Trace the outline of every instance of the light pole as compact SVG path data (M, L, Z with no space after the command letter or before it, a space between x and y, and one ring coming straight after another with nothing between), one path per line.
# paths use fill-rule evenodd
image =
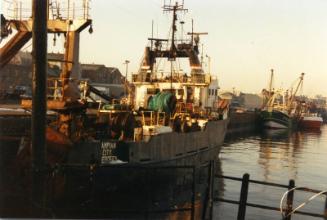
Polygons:
M128 64L131 62L129 60L125 60L124 64L126 65L125 72L125 98L127 95L127 80L128 68Z

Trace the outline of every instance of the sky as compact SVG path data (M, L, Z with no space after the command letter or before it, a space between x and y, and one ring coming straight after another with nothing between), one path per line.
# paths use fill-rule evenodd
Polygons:
M220 87L224 90L241 90L245 92L260 93L263 87L267 87L271 69L275 70L275 88L289 88L303 72L305 73L303 89L302 93L311 96L318 94L327 95L327 0L184 0L185 8L189 9L186 14L180 13L177 19L185 21L184 32L191 31L191 19L194 19L194 30L201 32L208 32L209 34L200 38L204 46L204 53L211 57L211 74L218 76ZM154 20L154 37L166 38L171 22L171 14L163 13L162 8L164 0L91 0L91 13L94 31L91 35L87 31L81 32L80 52L80 62L85 63L94 63L117 67L124 73L125 69L124 61L129 60L129 74L137 72L145 47L148 42L147 38L151 36L151 24ZM50 52L57 50L49 47Z

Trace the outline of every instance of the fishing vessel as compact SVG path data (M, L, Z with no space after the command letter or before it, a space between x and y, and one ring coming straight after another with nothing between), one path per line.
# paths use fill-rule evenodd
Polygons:
M323 122L323 121L322 117L321 117L316 114L305 114L301 116L299 123L299 127L303 129L309 129L320 130L321 126Z
M300 109L298 108L298 104L295 97L299 89L303 82L304 73L302 73L299 79L294 92L293 93L291 88L290 93L288 91L284 92L280 89L275 91L272 86L273 84L273 79L274 73L271 69L271 76L269 84L269 90L263 90L264 102L263 107L261 111L261 119L263 127L267 128L276 129L287 129L296 127L298 123L300 114Z
M205 73L199 58L199 45L201 33L192 31L187 39L177 39L177 28L178 12L185 11L184 4L164 5L164 10L173 13L171 38L165 39L151 37L146 47L138 73L132 76L131 86L125 85L128 92L119 103L107 103L100 107L96 124L102 129L97 131L98 135L91 143L79 143L79 147L73 148L68 155L68 163L74 163L84 164L94 160L101 166L118 166L122 168L132 165L151 167L182 166L193 166L198 170L191 176L180 169L171 170L167 172L152 173L151 178L155 186L150 187L152 194L157 196L157 202L152 202L139 203L145 200L144 196L148 190L145 184L132 193L134 197L127 200L122 200L130 190L129 183L142 182L149 178L143 171L126 177L123 172L103 168L100 174L104 180L101 187L115 189L103 194L96 204L101 207L105 204L111 204L111 210L115 207L136 207L140 210L144 209L144 204L150 205L150 210L157 210L158 206L152 204L159 203L161 208L169 209L173 206L180 207L191 207L190 196L195 194L187 187L194 181L195 191L199 193L193 200L197 201L196 218L200 218L207 212L205 202L208 197L208 190L207 178L208 170L200 168L216 159L219 153L220 147L224 140L229 120L228 115L228 100L218 99L218 83L209 73ZM188 59L190 72L181 72L177 62L182 59ZM168 63L168 71L164 72L161 63ZM169 199L163 199L162 195L169 195ZM185 190L179 190L182 184Z
M320 130L321 126L323 123L323 119L319 113L318 112L315 105L313 103L309 104L310 103L303 102L301 106L302 110L301 116L299 122L299 127L300 129L311 130Z
M286 129L291 127L292 123L291 119L287 113L279 110L265 111L265 110L261 112L261 116L263 121L263 124L265 128L280 129Z
M191 165L203 163L210 160L212 155L218 155L219 147L223 142L228 124L228 104L222 104L227 100L218 100L217 92L209 94L209 87L213 90L211 85L216 85L216 92L218 87L217 81L212 79L210 74L204 72L199 57L199 36L205 33L189 32L190 38L183 40L176 40L177 23L177 11L185 11L182 5L164 5L164 10L173 12L173 17L171 35L170 39L149 38L149 44L146 48L138 73L132 76L133 89L126 98L127 106L131 106L132 111L125 110L123 104L105 104L99 112L99 117L103 120L100 122L108 126L110 136L103 135L101 152L111 152L111 155L103 155L101 161L106 164L108 158L115 159L130 163L152 164L163 163ZM177 65L179 59L188 59L191 73L181 72ZM166 74L159 70L165 68L158 65L163 59L169 62L169 70ZM110 146L110 151L104 146Z

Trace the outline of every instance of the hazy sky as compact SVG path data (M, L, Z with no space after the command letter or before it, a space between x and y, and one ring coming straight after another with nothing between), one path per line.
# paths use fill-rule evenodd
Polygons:
M257 93L267 86L271 67L275 70L275 87L281 87L287 88L299 77L302 72L306 73L304 82L303 93L309 95L322 94L327 96L327 0L185 0L185 7L189 9L188 13L179 15L179 19L185 20L184 31L191 31L191 19L194 18L195 31L208 32L208 36L201 37L201 41L204 45L204 53L211 57L211 72L219 77L221 89L230 89L234 87L238 90ZM130 72L137 72L144 49L148 42L147 38L151 36L151 20L155 21L155 36L166 38L171 20L171 14L165 14L161 11L164 0L91 0L91 16L93 20L94 33L90 34L86 31L82 32L80 61L86 63L96 63L119 67L122 73L126 71L123 62L127 59L131 61L129 68Z
M230 89L234 87L238 90L250 92L260 92L263 87L267 86L271 67L275 70L275 86L287 88L297 79L302 72L306 73L304 83L303 92L310 95L319 94L327 95L327 0L321 0L185 0L185 7L189 9L188 14L178 16L187 23L184 27L184 31L190 31L190 21L193 17L196 31L207 31L210 35L202 37L205 53L211 57L211 65L212 73L217 74L220 80L220 86L224 89ZM103 63L109 66L116 66L124 72L123 62L126 58L131 61L129 68L133 73L137 71L147 39L151 34L151 20L155 22L155 35L166 38L172 14L164 14L161 8L164 0L93 0L91 14L94 21L94 34L83 33L81 41L81 61L86 62Z

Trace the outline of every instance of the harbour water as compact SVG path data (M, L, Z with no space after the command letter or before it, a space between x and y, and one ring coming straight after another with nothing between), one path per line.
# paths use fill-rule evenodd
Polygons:
M223 147L219 157L221 166L222 174L228 176L241 177L245 173L250 174L250 179L283 184L287 185L290 178L295 180L295 185L320 190L327 190L327 174L326 170L327 162L327 127L325 124L319 132L311 132L301 131L289 132L282 130L263 131L246 137L240 137L226 142ZM282 188L278 188L250 183L249 187L248 202L258 204L276 207L279 207L281 198L286 189ZM220 197L227 199L239 200L241 183L237 181L223 179L220 189ZM238 206L220 202L215 202L214 212L216 219L237 219L237 214ZM246 219L281 219L281 213L274 211L269 211L261 209L247 207L246 214ZM320 214L324 214L325 196L320 196L300 209L303 211ZM310 193L296 191L295 194L293 208L304 202L314 194ZM293 215L291 219L320 219L316 218L300 215Z

